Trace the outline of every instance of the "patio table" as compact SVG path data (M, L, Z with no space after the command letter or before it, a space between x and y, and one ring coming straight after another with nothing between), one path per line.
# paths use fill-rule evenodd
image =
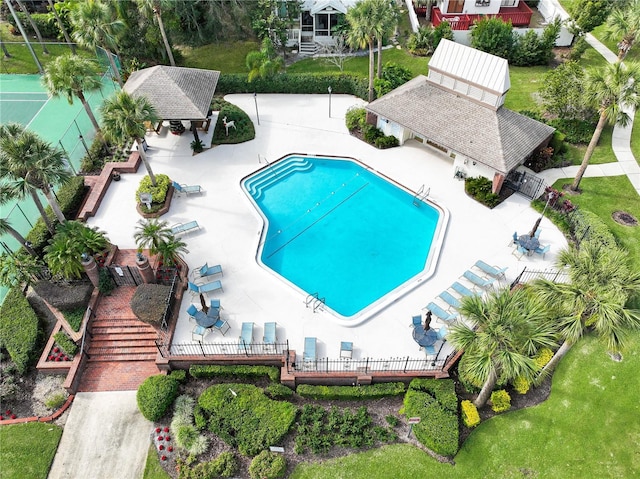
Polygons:
M211 328L217 321L218 317L214 317L209 315L202 310L198 310L195 316L196 323L200 326L207 328Z
M540 244L538 238L530 236L527 234L521 235L518 239L518 243L524 248L528 250L530 255Z
M433 346L436 342L438 338L437 332L429 327L426 331L422 325L419 325L414 328L413 333L413 339L422 347Z

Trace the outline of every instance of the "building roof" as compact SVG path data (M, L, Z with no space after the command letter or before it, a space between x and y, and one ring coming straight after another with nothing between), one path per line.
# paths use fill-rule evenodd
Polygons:
M463 79L482 88L490 90L502 95L510 89L510 82L508 64L506 59L457 43L443 38L438 45L429 63L429 68L439 71L448 76Z
M381 117L386 118L437 143L506 174L517 166L553 133L554 128L503 107L494 110L465 97L445 90L429 82L426 76L420 75L384 96L368 105L366 109Z
M220 72L216 71L190 68L163 66L161 65L139 70L131 74L124 86L123 89L134 96L145 96L155 108L159 118L167 120L196 120L206 118L216 87Z
M328 8L330 10L334 10L341 13L346 13L348 9L355 5L357 0L305 0L302 4L301 11L310 11L311 14L315 14Z

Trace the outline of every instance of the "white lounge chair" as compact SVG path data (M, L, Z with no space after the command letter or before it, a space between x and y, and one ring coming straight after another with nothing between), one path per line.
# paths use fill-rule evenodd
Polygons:
M199 225L197 221L192 221L184 223L177 223L171 227L171 234L178 234L188 232L195 229L200 229Z
M202 189L200 185L194 185L180 184L175 181L172 181L172 185L175 191L180 194L188 194L186 195L197 193L202 193Z

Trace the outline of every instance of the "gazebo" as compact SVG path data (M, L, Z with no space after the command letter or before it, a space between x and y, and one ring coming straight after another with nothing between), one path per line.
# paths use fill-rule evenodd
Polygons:
M198 139L196 128L206 123L207 127L209 122L208 118L212 99L216 88L220 73L219 71L159 65L153 67L142 69L131 74L123 88L127 92L134 96L145 96L154 107L158 116L161 120L160 126L164 120L181 124L184 119L190 121L194 137Z

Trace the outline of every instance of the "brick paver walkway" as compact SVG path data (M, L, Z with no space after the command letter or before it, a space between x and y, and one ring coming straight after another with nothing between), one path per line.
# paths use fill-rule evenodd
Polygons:
M92 340L88 351L89 359L83 372L79 388L79 392L118 391L135 390L148 376L160 373L155 364L157 351L154 341L157 336L156 330L151 326L137 319L129 306L136 289L136 286L122 286L114 289L113 294L102 298L96 310L91 325ZM114 263L134 265L135 250L119 251Z

